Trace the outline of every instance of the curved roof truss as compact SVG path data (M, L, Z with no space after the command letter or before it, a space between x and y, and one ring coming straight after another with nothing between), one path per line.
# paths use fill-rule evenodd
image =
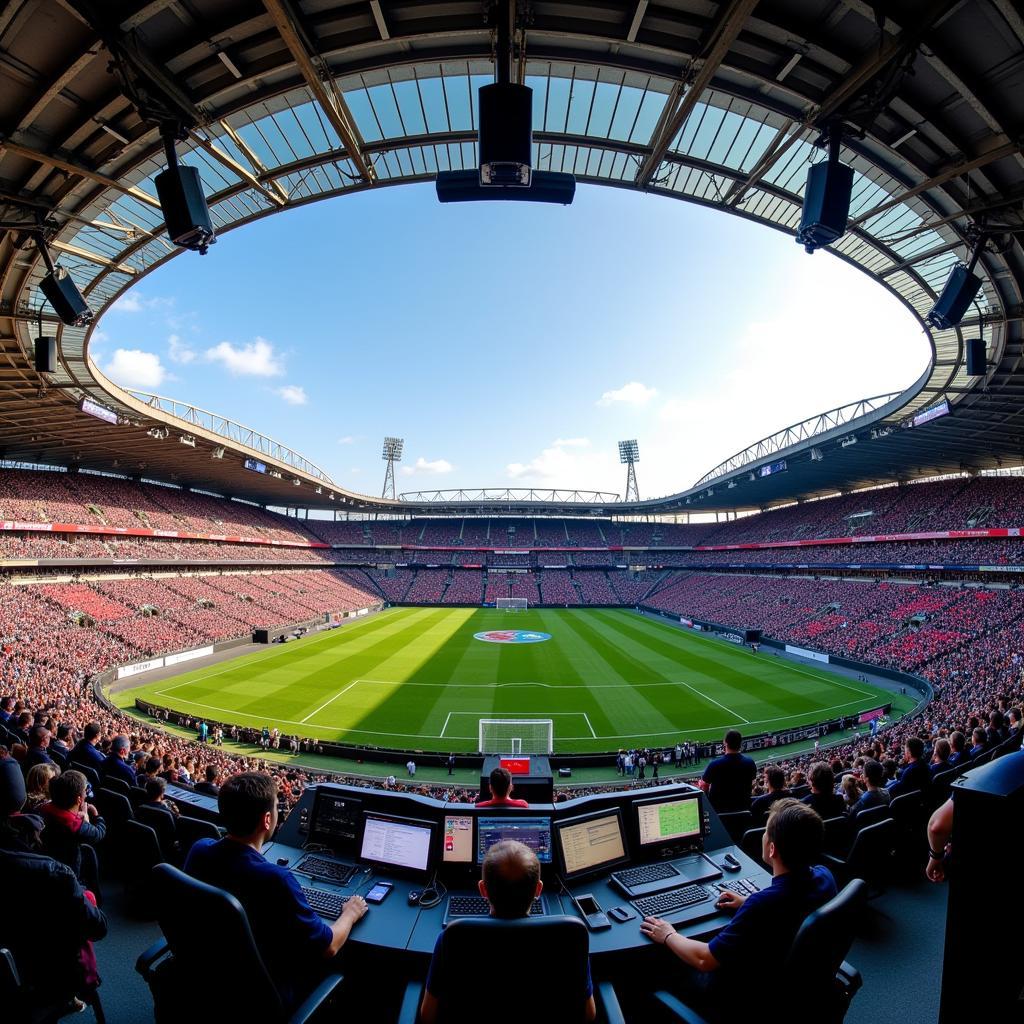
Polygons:
M891 290L921 321L980 223L999 226L1000 246L986 249L979 268L985 281L974 310L959 330L929 332L933 363L911 390L878 406L875 419L893 423L946 397L958 410L963 444L955 451L947 424L939 444L963 465L988 464L969 438L985 435L990 457L1001 461L1024 453L1021 416L1022 202L1024 183L1019 96L1024 93L1024 21L1007 0L907 3L904 20L876 20L875 7L855 0L788 0L761 7L755 1L631 3L533 3L518 42L516 76L534 89L535 167L573 172L580 181L638 189L708 205L792 233L799 221L806 167L823 156L814 145L823 124L837 116L863 129L847 136L841 156L856 171L850 229L832 250ZM166 239L152 180L165 163L158 129L139 116L140 90L195 123L178 153L199 171L219 232L309 201L476 166L476 89L493 78L492 42L478 3L293 0L126 0L101 5L87 0L14 0L0 15L0 209L7 222L43 215L50 244L97 312L177 251ZM157 467L163 456L143 438L154 422L176 430L196 416L117 389L88 360L88 331L58 326L61 368L44 391L29 358L33 323L44 313L37 284L45 270L21 231L0 236L0 445L12 458L103 460L70 402L86 395L116 410ZM185 477L198 485L242 488L243 496L279 501L278 487L227 472L227 458ZM235 463L249 450L268 452L220 417L205 413L203 433L224 440ZM983 382L965 376L962 333L980 330L989 342L989 371ZM275 441L274 458L300 484L331 483L317 468ZM338 491L346 505L385 510L386 502ZM762 504L765 496L734 493L748 503ZM110 74L112 55L128 77ZM723 466L747 465L742 452ZM700 484L730 471L718 466Z

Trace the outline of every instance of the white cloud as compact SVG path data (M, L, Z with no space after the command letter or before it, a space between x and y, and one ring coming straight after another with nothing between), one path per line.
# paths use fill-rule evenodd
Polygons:
M356 439L353 435L347 435L339 438L338 439L337 443L341 445L351 445L355 443Z
M182 342L180 336L176 334L172 334L168 336L169 356L172 361L181 364L188 364L194 361L196 357L196 353L187 346L187 344Z
M591 444L587 438L557 439L528 462L517 462L506 465L507 476L513 481L533 481L546 483L551 486L615 490L614 481L618 476L617 456L614 450L588 450Z
M632 381L617 389L604 392L597 404L601 406L609 406L615 403L622 403L641 406L647 404L657 393L656 388L650 388L637 381Z
M417 473L422 473L436 475L440 475L449 473L453 471L455 467L446 459L427 460L423 457L419 457L413 466L402 466L401 473L406 476L411 476Z
M99 329L95 329L90 336L90 345L99 345L109 340L109 337L106 333Z
M126 387L144 389L159 387L168 376L157 354L135 349L124 349L118 348L104 369L104 373L118 384Z
M276 389L276 393L288 404L298 406L307 404L308 398L303 387L294 385L286 385Z
M132 313L141 312L145 307L142 295L138 293L128 292L117 299L110 308L110 312Z
M243 375L269 377L281 375L284 371L283 362L279 354L275 352L273 345L264 338L257 336L253 342L240 346L224 341L205 351L205 360L213 362L220 362L232 375Z

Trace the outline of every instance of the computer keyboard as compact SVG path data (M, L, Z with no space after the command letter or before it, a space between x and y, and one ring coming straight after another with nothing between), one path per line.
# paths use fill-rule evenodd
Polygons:
M670 863L659 863L640 866L619 871L613 872L610 877L623 887L630 888L679 876L679 871Z
M449 896L446 914L446 918L465 917L486 917L490 915L490 907L487 900L479 896ZM545 908L540 898L534 898L529 916L542 916L546 913Z
M323 917L335 920L339 917L348 897L329 891L301 886L301 891L310 907L318 914Z
M751 879L730 879L732 880L719 882L715 883L715 888L720 892L731 891L744 896L748 896L760 891L760 887Z
M356 867L310 854L303 857L295 867L295 871L341 886L348 884L357 871Z
M664 892L638 898L632 901L634 907L644 916L661 916L693 906L712 899L713 894L705 886L694 884Z

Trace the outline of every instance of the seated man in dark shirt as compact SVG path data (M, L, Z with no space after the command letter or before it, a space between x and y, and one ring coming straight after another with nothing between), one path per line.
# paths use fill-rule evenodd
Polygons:
M217 802L228 836L220 840L202 839L194 844L186 860L185 871L193 877L234 894L245 910L258 950L283 1000L288 1006L305 995L316 979L318 968L342 948L356 922L366 913L367 905L360 895L349 897L339 918L330 926L309 907L294 876L287 870L264 859L260 849L273 834L278 824L277 786L273 779L260 773L248 772L231 777L221 788Z
M812 792L803 798L803 802L811 807L824 820L845 815L846 806L842 797L836 794L835 789L836 780L832 768L823 761L812 765L809 775L809 780Z
M746 897L727 890L719 897L718 907L736 912L729 924L707 943L678 934L672 924L655 917L646 917L640 931L656 943L665 945L697 973L688 973L683 980L684 1001L724 1012L729 1020L739 1019L740 1004L762 1005L766 994L775 989L782 962L805 917L835 896L837 889L829 869L814 864L822 849L824 830L822 819L809 807L793 799L783 799L773 804L762 840L762 860L773 871L772 885Z
M966 767L970 759L967 753L967 745L966 738L963 732L955 731L949 736L951 751L949 759L950 767Z
M502 841L491 846L484 859L481 879L478 884L479 892L490 903L492 917L511 919L527 917L534 899L540 895L544 887L540 877L540 865L536 854L525 845L515 841ZM459 985L461 964L446 962L441 932L436 943L426 982L419 1018L420 1024L434 1024L447 996ZM561 978L563 984L578 984L582 1020L593 1021L597 1015L588 960L585 976L577 979ZM529 947L523 947L524 959L529 955ZM482 1009L480 1019L486 1019L486 1011ZM500 999L500 983L495 990ZM554 984L553 980L548 978L546 984ZM525 968L525 962L517 966Z
M930 776L934 776L953 767L950 760L952 750L951 745L949 740L943 737L936 740L934 745L932 757L929 767Z
M101 735L101 730L99 724L95 722L90 722L85 725L82 737L71 751L70 761L81 763L96 770L100 769L104 762L104 756L98 747Z
M924 759L924 744L922 738L915 736L911 736L906 739L904 747L904 762L898 773L896 780L888 785L890 796L894 798L909 792L926 790L929 786L931 778L927 764Z
M498 807L503 806L524 808L529 806L526 800L510 798L513 787L511 774L508 769L499 766L490 772L489 785L491 795L490 799L477 801L476 807Z
M212 796L218 796L220 789L220 769L213 765L209 765L205 770L205 778L194 786L196 792Z
M757 772L755 761L741 753L742 735L736 730L729 730L724 737L724 754L708 764L699 783L700 788L707 792L712 805L718 813L750 810L752 784Z
M784 771L777 767L770 767L765 772L765 781L769 792L754 799L750 807L754 825L759 827L762 822L769 812L771 807L776 801L791 796L790 792L786 787L786 776Z
M109 777L119 778L129 786L134 786L136 782L136 773L130 759L131 742L127 735L116 735L111 744L110 752L103 761L101 769L101 776L105 780Z

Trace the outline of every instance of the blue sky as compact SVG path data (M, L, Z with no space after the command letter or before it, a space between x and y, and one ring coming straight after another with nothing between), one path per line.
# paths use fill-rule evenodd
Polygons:
M101 319L90 354L115 382L195 403L272 435L317 463L342 487L378 494L382 480L381 438L390 433L407 439L398 489L493 486L581 487L621 492L625 478L617 459L616 440L637 437L640 447L639 484L644 497L681 490L725 457L768 433L838 404L908 386L924 368L928 353L923 332L898 302L859 272L823 252L808 257L788 235L673 199L582 185L571 208L496 203L440 206L430 185L381 189L310 205L225 234L205 257L185 253L143 280Z

